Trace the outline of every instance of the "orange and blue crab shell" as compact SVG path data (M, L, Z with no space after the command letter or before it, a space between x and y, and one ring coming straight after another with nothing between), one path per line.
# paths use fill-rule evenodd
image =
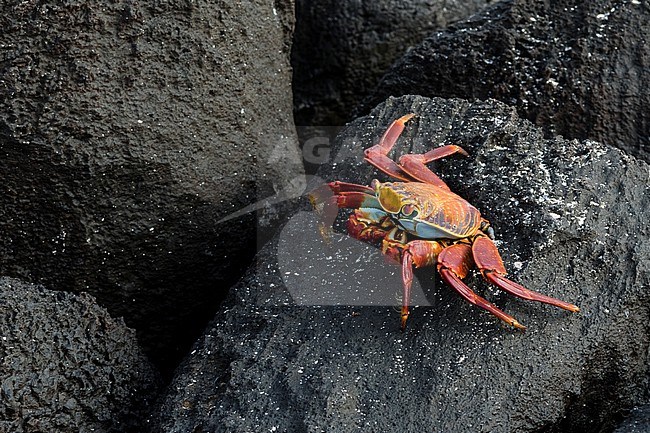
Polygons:
M420 238L432 240L439 239L460 239L470 237L476 234L480 229L482 220L480 212L461 197L451 192L429 184L413 182L391 182L381 183L373 180L373 186L380 206L395 222L407 232Z

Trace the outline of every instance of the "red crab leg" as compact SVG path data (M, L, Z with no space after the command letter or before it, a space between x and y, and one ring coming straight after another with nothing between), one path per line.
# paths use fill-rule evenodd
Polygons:
M374 190L369 186L351 183L339 181L335 181L327 184L327 185L334 194L338 194L342 192L363 192L369 194L374 195Z
M361 192L341 192L333 197L336 197L336 201L338 208L359 208L363 207L380 208L379 202L374 194L372 195Z
M476 264L484 278L491 283L510 294L528 300L537 301L555 306L570 311L575 312L579 312L579 307L561 300L554 298L529 290L522 286L504 277L506 271L501 258L495 245L487 236L479 235L474 241L472 247L473 257Z
M363 193L373 196L376 194L371 187L357 184L338 181L334 181L326 184L320 185L309 193L309 198L315 208L319 204L327 202L334 195L338 195L342 193L354 192Z
M412 181L413 179L406 173L391 159L387 155L393 147L404 128L405 123L415 115L411 113L401 117L393 122L384 133L378 144L369 148L364 151L365 156L364 160L377 168L383 172L397 179L404 181Z
M404 331L409 314L409 309L411 293L411 287L413 279L413 259L411 254L408 250L403 253L402 262L402 269L403 291L401 315L401 330Z
M438 257L438 271L445 282L453 288L464 298L471 303L486 310L503 321L519 329L525 330L525 326L521 325L515 318L507 314L485 299L473 292L462 280L467 274L469 269L472 265L472 248L466 244L455 244L444 249Z
M459 146L453 145L446 145L434 149L422 154L407 154L402 156L399 161L399 165L403 171L413 178L422 182L432 184L448 190L450 190L446 183L428 168L425 164L458 153L468 157L467 152Z
M413 266L418 267L429 266L435 263L436 258L440 252L444 248L440 243L435 241L415 240L404 244L397 240L390 238L395 231L391 231L385 238L382 246L382 250L387 256L398 260L401 255L403 290L401 316L401 329L404 330L408 319L411 294L411 288L413 277Z
M376 198L374 190L370 187L351 183L336 181L318 187L309 194L309 198L314 208L318 211L324 211L328 206L331 207L336 203L338 208L356 208L363 207L382 208ZM335 218L337 209L334 208L334 216Z

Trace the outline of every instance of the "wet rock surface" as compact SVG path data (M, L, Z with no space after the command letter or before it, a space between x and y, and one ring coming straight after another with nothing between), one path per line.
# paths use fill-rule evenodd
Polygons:
M446 27L450 23L468 17L491 2L484 0L461 1L453 0L438 1L426 0L403 1L391 0L368 1L296 0L296 27L292 52L292 64L294 71L294 107L296 124L300 126L325 125L341 125L350 120L352 110L369 94L392 63L433 30Z
M356 113L364 114L388 97L410 94L471 99L495 98L516 107L520 116L535 122L549 134L557 133L568 138L591 139L618 147L647 161L650 157L650 118L647 108L650 104L647 88L650 83L650 50L646 47L650 36L650 6L642 1L619 2L611 0L600 0L587 3L573 0L546 2L528 0L500 1L464 22L454 24L442 31L434 32L397 62L383 78L374 93Z
M115 320L86 293L78 296L63 292L55 292L11 278L1 277L0 282L0 381L0 432L12 433L37 432L79 433L84 432L139 432L145 429L144 421L160 385L159 378L137 344L134 331L126 327L122 320Z
M3 2L0 17L0 64L0 237L0 273L75 291L89 291L116 316L124 316L128 324L138 329L143 344L158 362L172 366L214 313L219 302L255 254L258 224L267 234L282 215L276 208L262 213L257 221L252 215L218 224L221 218L279 190L303 172L292 120L289 55L293 15L292 1L232 3L207 1L147 3L123 0L105 4L90 1L38 2Z
M594 142L544 137L542 131L517 116L515 109L493 100L477 102L408 96L389 100L343 129L332 150L333 161L319 173L327 180L337 179L367 184L375 177L384 178L362 161L362 149L375 142L393 120L409 112L416 113L396 146L395 155L422 151L441 144L459 144L469 152L469 158L450 158L433 165L451 188L479 208L495 229L498 244L511 278L532 289L578 304L583 311L575 314L515 298L487 287L475 273L467 278L468 285L529 327L525 333L517 332L465 301L441 282L429 268L415 273L431 306L414 308L406 332L400 334L395 306L297 306L298 294L333 290L329 284L302 284L296 276L326 273L331 262L347 263L354 275L349 290L363 292L363 273L373 274L380 259L338 247L346 236L334 234L329 246L321 241L313 224L289 224L278 238L259 253L257 265L236 285L220 311L179 370L156 416L156 431L175 432L198 431L345 431L528 432L607 431L616 427L626 410L647 400L650 249L648 245L649 166L617 149ZM401 287L394 287L394 305L398 304ZM315 257L310 265L303 261L305 253Z

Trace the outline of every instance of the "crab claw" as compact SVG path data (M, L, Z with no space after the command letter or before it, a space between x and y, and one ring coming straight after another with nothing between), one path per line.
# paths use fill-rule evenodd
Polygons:
M332 226L337 216L339 208L357 208L362 207L381 208L374 194L374 190L367 186L339 181L335 181L326 184L320 185L309 193L308 198L315 212L319 218L318 229L324 241L330 245L333 231Z

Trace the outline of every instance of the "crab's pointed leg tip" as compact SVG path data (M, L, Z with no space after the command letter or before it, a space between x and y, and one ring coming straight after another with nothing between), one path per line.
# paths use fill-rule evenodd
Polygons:
M569 308L568 307L568 311L575 312L575 313L580 312L580 308L578 306L571 304Z
M401 319L400 328L402 332L404 332L406 328L407 318L408 320L408 314L402 314Z
M518 329L522 331L525 331L527 328L516 320L513 320L512 325L513 326Z
M398 121L402 124L403 124L410 120L411 118L415 117L415 114L413 113L409 113L409 114L402 116Z
M325 243L328 246L332 244L332 234L333 232L331 228L323 224L319 224L318 226L318 230L320 234L321 238Z

